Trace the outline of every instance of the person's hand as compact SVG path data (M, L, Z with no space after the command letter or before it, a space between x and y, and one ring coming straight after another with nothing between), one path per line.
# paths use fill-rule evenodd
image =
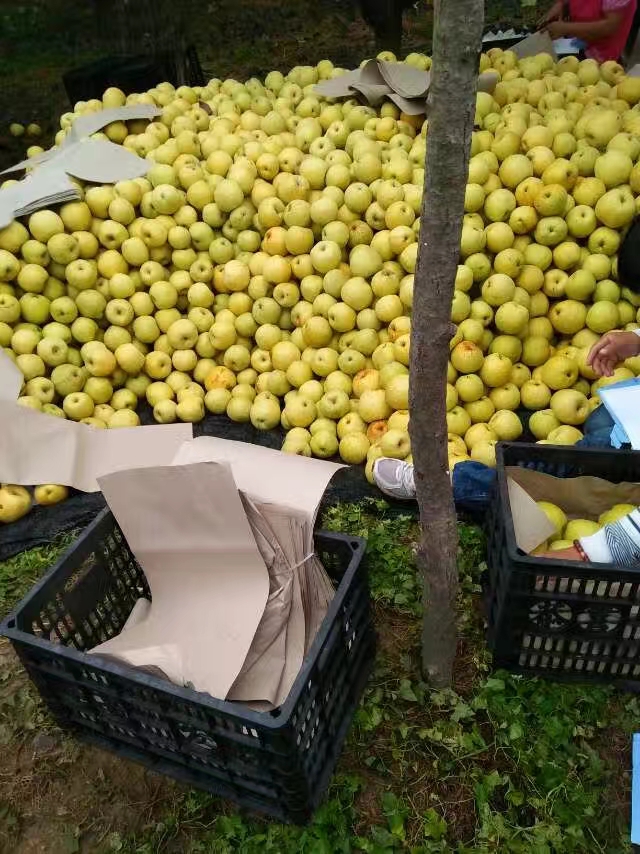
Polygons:
M558 2L554 3L545 16L541 18L538 25L541 27L553 21L561 20L563 12L563 4L561 0Z
M576 548L573 545L571 548L547 552L539 556L541 557L556 560L567 560L582 561L582 557Z
M568 25L564 22L559 20L549 22L545 25L544 29L552 40L558 39L568 35L569 31Z
M587 358L587 362L599 376L609 377L613 375L616 365L628 358L638 355L640 351L640 337L633 332L627 331L613 331L604 335L592 348Z

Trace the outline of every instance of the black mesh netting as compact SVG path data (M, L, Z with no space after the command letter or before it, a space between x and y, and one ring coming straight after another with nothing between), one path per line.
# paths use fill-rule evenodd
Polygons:
M59 534L86 526L106 504L101 493L85 493L74 491L65 502L51 507L34 507L30 513L17 522L0 527L0 562L26 549L50 542ZM224 415L208 415L203 422L194 425L194 436L206 435L252 443L275 449L280 449L285 434L283 430L259 431L250 423L235 423ZM348 466L336 473L323 497L323 507L342 502L358 502L368 498L381 498L381 493L365 480L363 466ZM412 502L389 502L389 507L385 509L385 513L417 514L417 505ZM150 408L145 405L140 407L139 414L143 424L154 423Z

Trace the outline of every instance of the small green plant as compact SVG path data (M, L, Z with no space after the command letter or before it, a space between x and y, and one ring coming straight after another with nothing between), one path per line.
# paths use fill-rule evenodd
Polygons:
M389 515L387 503L382 500L369 500L361 504L335 505L326 511L321 524L328 529L361 536L367 539L367 563L371 592L374 600L389 604L409 613L418 614L420 610L420 594L421 586L417 577L413 555L419 534L419 527L414 516Z
M0 619L4 616L28 591L40 577L44 571L52 565L63 550L68 547L75 537L75 533L68 533L60 536L50 543L27 551L0 563Z

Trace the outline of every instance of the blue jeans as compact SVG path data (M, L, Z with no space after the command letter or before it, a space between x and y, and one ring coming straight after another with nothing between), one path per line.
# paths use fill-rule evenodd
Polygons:
M454 497L458 509L473 514L481 515L485 511L489 501L496 475L495 470L475 461L470 461L459 464L455 467L452 480ZM601 404L589 417L583 427L584 438L578 442L576 446L587 447L611 447L610 435L614 422L605 407Z
M584 437L576 445L582 447L611 447L611 442L610 435L614 425L614 421L604 405L601 405L593 411L585 423L583 429Z

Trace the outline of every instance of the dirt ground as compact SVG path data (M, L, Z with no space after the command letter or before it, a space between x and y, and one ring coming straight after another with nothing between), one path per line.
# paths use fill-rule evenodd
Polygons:
M177 809L186 789L168 778L146 770L141 766L68 737L55 726L8 642L0 638L0 743L9 749L0 750L0 854L103 854L119 850L119 841L137 835L144 836ZM419 627L415 620L389 608L377 607L375 611L376 629L380 644L378 658L385 670L401 670L400 656L410 652L417 656ZM363 767L362 756L357 744L351 743L346 747L338 772L366 775L368 784L359 796L357 807L359 819L356 829L365 835L370 825L383 821L378 797L385 780L380 775ZM460 655L456 675L457 689L475 677L476 671L471 661ZM392 766L395 761L389 746L390 734L382 727L376 738L377 749ZM425 767L415 769L414 780L406 778L403 784L415 789L417 797L425 797ZM457 811L457 820L465 827L458 832L472 832L473 813L463 809ZM233 806L210 798L217 812L233 812ZM167 840L166 852L181 852L181 845ZM457 806L459 791L451 794L451 803ZM17 718L22 726L14 726Z
M0 751L0 854L73 854L78 851L99 854L116 850L113 839L141 831L171 807L171 800L177 796L178 786L166 778L146 771L142 766L120 759L114 755L82 744L66 736L52 723L8 642L0 639L0 720L13 711L22 723L22 732L0 731L0 744L10 748Z

